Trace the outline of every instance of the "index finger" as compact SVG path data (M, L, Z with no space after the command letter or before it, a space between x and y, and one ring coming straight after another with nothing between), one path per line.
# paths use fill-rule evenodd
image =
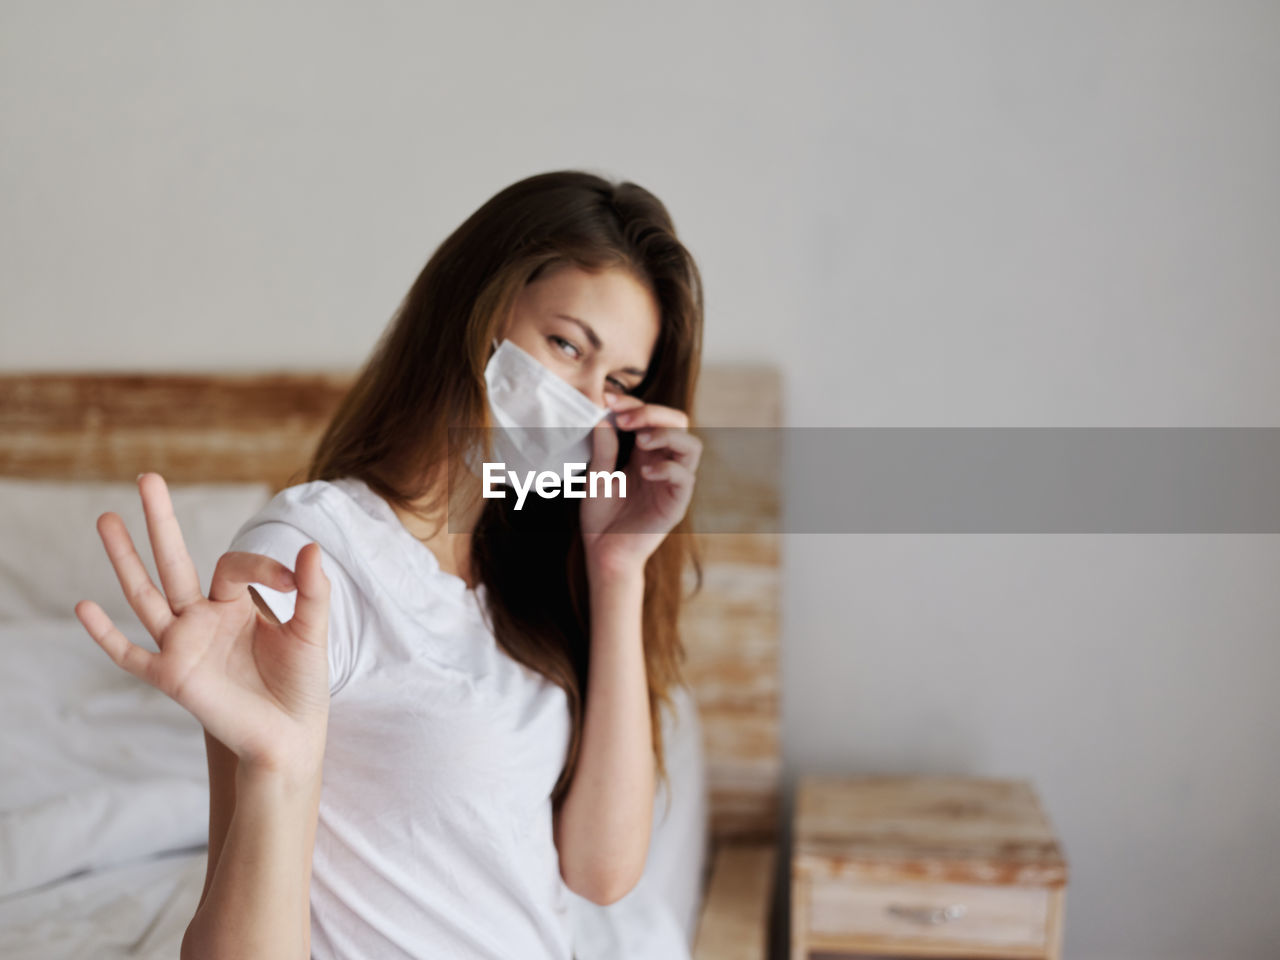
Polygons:
M243 551L227 551L218 560L212 577L209 598L215 601L227 601L236 599L247 585L257 583L285 592L293 590L296 586L294 573L284 564L266 555Z

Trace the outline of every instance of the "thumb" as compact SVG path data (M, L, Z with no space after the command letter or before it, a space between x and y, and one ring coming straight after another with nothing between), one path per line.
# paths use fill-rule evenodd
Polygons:
M592 433L592 454L588 468L588 472L601 471L611 471L615 470L619 448L619 441L617 433L609 418L604 418L594 426Z
M326 642L326 630L329 602L330 582L323 569L322 557L323 551L319 544L313 541L301 547L296 560L295 579L298 592L292 623L296 621L304 637L313 643L322 644Z

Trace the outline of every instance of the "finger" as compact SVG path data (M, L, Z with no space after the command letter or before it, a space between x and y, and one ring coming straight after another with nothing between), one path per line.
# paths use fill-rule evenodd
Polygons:
M146 522L158 573L170 608L176 613L203 598L197 570L186 548L167 486L162 476L156 473L143 473L138 481L146 518Z
M629 394L608 394L605 398L606 405L615 411L619 412L636 408L644 405L644 401L640 397Z
M613 426L605 420L601 420L592 430L592 454L588 468L588 472L601 471L613 471L616 467L619 445L618 435Z
M306 641L323 646L327 644L330 583L323 570L321 547L313 541L303 545L297 556L294 575L297 585L297 595L293 616L287 625Z
M98 532L129 604L153 638L160 639L174 618L174 614L168 602L156 587L135 549L132 539L122 519L115 513L109 511L99 516L97 523Z
M644 450L659 453L667 453L671 459L675 459L691 470L695 470L699 462L702 449L702 441L686 431L672 428L646 428L636 433L636 445Z
M93 639L107 654L115 664L134 676L147 682L152 674L152 663L158 655L142 648L131 642L115 627L110 618L96 602L86 600L76 604L74 609L78 618Z
M619 413L614 417L619 427L628 430L636 430L646 427L672 427L686 430L689 422L687 414L674 408L653 404L645 404L644 406Z
M648 480L669 483L681 490L691 489L694 482L694 473L676 461L668 459L655 463L646 463L641 466L640 471L643 477Z
M256 583L271 587L282 592L289 592L296 589L296 580L293 572L284 564L269 556L243 551L228 551L219 558L214 570L210 591L210 600L227 601L237 599L247 588L248 584Z

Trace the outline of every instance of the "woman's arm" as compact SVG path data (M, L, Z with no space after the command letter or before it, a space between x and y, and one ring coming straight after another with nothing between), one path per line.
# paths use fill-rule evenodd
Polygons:
M209 781L209 837L207 853L205 882L197 908L202 906L208 894L221 850L225 842L235 804L235 783L238 760L237 756L206 730L204 733Z
M635 886L642 874L648 850L655 786L651 723L641 625L644 582L642 568L597 575L591 581L590 596L592 629L584 722L577 770L554 822L562 876L571 890L598 904L615 902Z
M189 924L181 946L180 960L192 958L297 956L305 960L310 957L310 879L320 790L322 761L302 767L300 784L281 772L258 775L206 729L205 736L210 789L209 839L205 881L195 916ZM301 902L301 947L294 947L296 930L286 922L290 912L264 911L260 919L243 909L234 893L222 892L207 913L204 909L218 876L220 887L244 883L252 890L262 890L252 903ZM270 851L258 835L264 830L282 852L285 868L271 862L270 855L248 863L242 861L217 872L224 848ZM282 622L251 586L248 592L267 622L278 625ZM239 822L235 817L243 767L247 796ZM273 824L282 820L303 828L300 848L297 830L275 833ZM291 867L301 858L301 892L297 888L297 875ZM237 925L243 929L229 934L218 932ZM230 842L233 824L238 824L235 842Z
M309 540L297 551L295 569L270 556L235 550L224 553L215 567L207 598L183 539L163 476L147 472L137 477L149 536L164 591L156 587L119 515L109 511L98 517L97 529L129 604L157 644L156 652L131 642L96 602L82 599L74 611L93 639L118 667L169 696L196 718L213 741L226 748L210 752L211 801L210 824L212 873L180 950L183 958L307 958L309 954L309 885L329 704L328 632L330 589L319 544ZM248 586L256 583L298 593L289 623L273 622L255 612ZM228 790L226 751L235 757L234 791ZM220 845L215 837L226 827Z
M257 768L240 761L235 772L235 806L202 902L186 931L181 947L181 960L259 960L307 960L310 956L309 888L321 782L320 764L294 771Z
M609 400L618 429L634 431L636 444L626 471L629 494L625 499L584 498L580 511L589 587L591 633L584 722L577 770L554 823L563 879L572 890L599 904L613 903L633 888L642 875L649 845L655 785L651 719L643 637L644 569L649 558L688 509L702 443L687 432L688 416L680 410L644 402L633 396L613 396ZM614 470L620 444L614 428L604 419L594 427L590 470Z

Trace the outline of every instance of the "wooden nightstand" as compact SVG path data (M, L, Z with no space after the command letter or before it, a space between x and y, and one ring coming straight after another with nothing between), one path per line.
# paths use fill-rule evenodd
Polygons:
M1068 864L1029 781L950 776L874 776L802 777L797 787L793 837L792 874L791 960L809 960L810 954L1060 959Z

